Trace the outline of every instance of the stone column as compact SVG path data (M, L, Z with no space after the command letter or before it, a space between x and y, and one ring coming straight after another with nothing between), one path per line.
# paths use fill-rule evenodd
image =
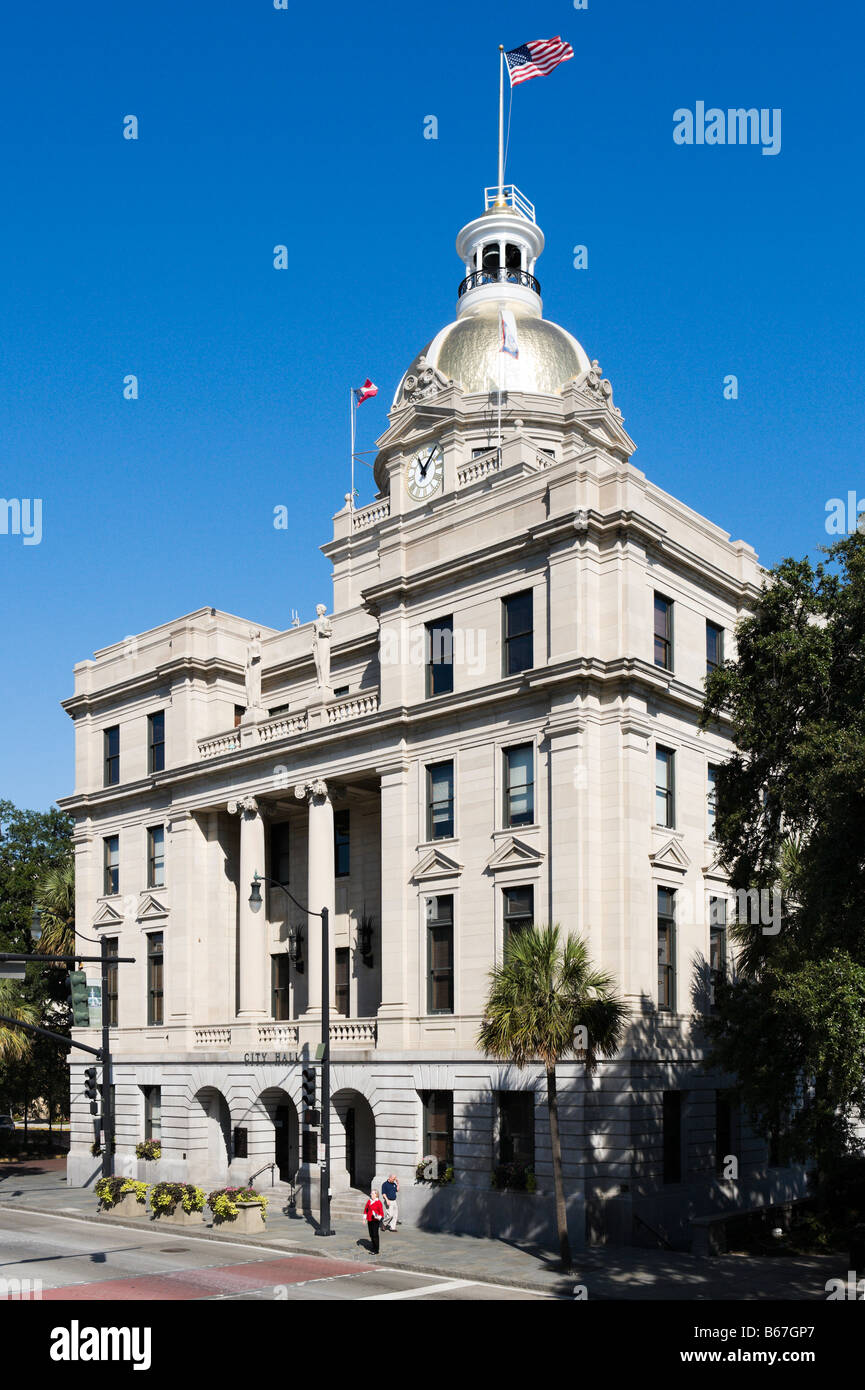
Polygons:
M265 969L268 943L265 903L266 891L262 891L262 902L254 906L249 903L250 885L256 872L263 877L266 868L264 826L262 813L255 798L248 796L228 803L228 813L240 815L240 859L238 889L239 974L238 997L238 1016L248 1018L266 1018L268 1014L266 999L267 978Z
M397 1048L404 1046L406 1022L409 1011L409 978L413 982L412 999L418 996L418 974L426 965L417 959L416 898L409 904L410 852L417 840L416 813L412 817L410 791L411 765L407 759L381 769L381 1001L378 1012L378 1046Z
M329 972L331 1017L335 1010L335 964L334 945L335 923L334 827L333 808L326 783L321 779L295 786L295 797L308 803L308 868L306 905L311 913L320 913L325 906L329 911ZM304 1017L315 1017L321 1014L322 923L320 917L311 915L306 918L305 933L306 943L305 948L308 1000Z

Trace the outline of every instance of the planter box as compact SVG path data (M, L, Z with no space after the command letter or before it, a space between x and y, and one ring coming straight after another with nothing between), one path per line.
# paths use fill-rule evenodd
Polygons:
M161 1224L169 1224L182 1227L193 1226L201 1226L204 1221L204 1211L186 1212L179 1202L173 1213L169 1214L165 1211L153 1212L153 1219Z
M130 1217L147 1218L149 1213L146 1203L139 1202L134 1193L126 1193L121 1195L118 1201L110 1207L100 1205L100 1214L108 1216L121 1216L125 1219Z
M214 1231L230 1234L241 1234L254 1235L261 1234L265 1228L265 1222L262 1218L263 1209L258 1202L236 1203L238 1207L238 1216L233 1220L218 1222L214 1222Z

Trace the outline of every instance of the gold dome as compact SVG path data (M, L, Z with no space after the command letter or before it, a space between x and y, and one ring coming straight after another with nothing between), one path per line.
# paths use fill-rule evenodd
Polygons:
M400 383L393 402L396 406L411 395L424 372L435 371L459 384L466 394L485 393L497 389L500 378L505 389L547 395L559 395L565 385L590 367L590 362L583 348L571 334L557 325L514 305L519 354L516 359L500 352L498 306L490 306L486 311L468 314L445 327L415 359Z

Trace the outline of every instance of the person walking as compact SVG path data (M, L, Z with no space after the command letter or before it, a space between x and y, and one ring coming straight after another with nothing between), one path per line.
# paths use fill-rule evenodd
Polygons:
M393 1232L397 1232L399 1207L398 1200L399 1183L395 1174L390 1174L382 1186L382 1197L384 1205L385 1217L383 1228Z
M374 1254L379 1254L379 1235L380 1225L384 1218L384 1209L377 1190L373 1188L364 1209L363 1218L367 1223L372 1250Z

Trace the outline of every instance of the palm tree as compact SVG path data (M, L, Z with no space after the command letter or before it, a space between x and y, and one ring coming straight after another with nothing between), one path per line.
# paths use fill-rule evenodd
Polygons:
M38 945L40 951L48 954L71 955L75 954L75 904L74 859L70 856L61 866L47 871L36 886L35 902L41 913L41 924L42 932Z
M40 1013L37 1007L21 999L14 981L0 979L0 1014L13 1019L32 1024L39 1024ZM21 1060L27 1056L31 1047L31 1036L24 1030L0 1022L0 1062L9 1062Z
M556 1063L570 1053L583 1060L589 1074L596 1068L598 1056L611 1057L618 1051L628 1012L626 1004L615 994L613 977L593 968L584 940L566 934L562 939L558 925L527 927L510 935L502 966L491 973L491 988L478 1041L485 1055L508 1060L521 1067L538 1060L545 1067L554 1181L556 1217L562 1263L567 1271L572 1265L564 1192L556 1078Z

